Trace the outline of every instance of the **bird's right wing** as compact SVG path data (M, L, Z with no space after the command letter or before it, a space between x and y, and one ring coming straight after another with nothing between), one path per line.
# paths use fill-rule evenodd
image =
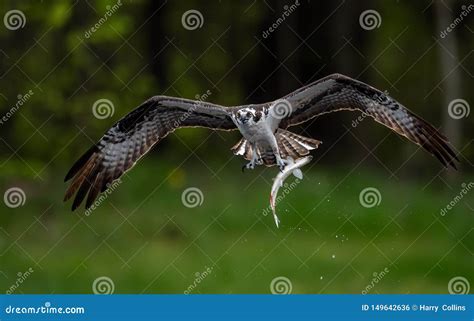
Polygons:
M343 110L359 111L422 147L437 158L445 167L450 166L456 168L457 155L449 144L447 138L429 123L409 110L386 93L362 82L340 74L333 74L303 87L276 101L270 108L270 113L276 115L275 119L279 120L278 127L285 128L300 124L320 115Z
M229 116L232 109L204 102L163 96L155 96L146 101L134 110L121 119L105 133L103 137L76 161L65 177L65 181L74 178L65 195L64 202L76 194L71 210L76 209L82 202L87 194L86 209L91 206L100 192L105 191L109 185L126 171L133 167L138 160L149 151L151 147L176 129L182 127L203 127L221 130L233 130L237 128Z

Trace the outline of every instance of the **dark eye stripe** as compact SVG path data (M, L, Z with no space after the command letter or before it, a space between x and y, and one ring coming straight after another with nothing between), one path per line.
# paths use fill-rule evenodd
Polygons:
M262 114L261 112L257 112L254 118L254 121L257 122L261 119L262 115Z

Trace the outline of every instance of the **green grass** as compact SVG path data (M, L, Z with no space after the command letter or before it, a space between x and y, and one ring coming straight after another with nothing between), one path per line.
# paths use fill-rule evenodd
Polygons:
M65 205L60 201L65 187L53 174L38 186L24 187L27 197L26 203L22 208L2 210L0 237L0 290L5 291L17 280L17 273L33 268L33 272L14 293L92 293L92 282L99 276L109 276L115 284L115 293L183 293L208 266L213 271L199 283L192 293L269 293L271 280L280 275L291 279L293 293L359 293L372 282L373 273L390 270L369 293L448 293L448 280L457 275L473 280L474 233L472 227L472 214L466 204L473 204L472 195L468 195L443 218L439 211L460 191L460 184L454 183L452 191L438 178L425 187L432 178L409 180L388 178L388 173L348 168L328 169L315 166L304 171L305 177L277 206L282 226L277 230L271 216L261 214L267 206L271 179L276 173L275 169L259 170L249 173L239 174L240 160L232 160L214 178L201 162L174 170L170 162L160 162L148 157L124 178L122 184L88 217L81 211L73 214L69 211L70 203ZM359 192L367 186L377 187L382 195L380 206L365 208L359 204ZM182 191L191 185L202 190L204 197L203 205L188 209L181 202ZM212 161L208 166L215 170L223 165Z

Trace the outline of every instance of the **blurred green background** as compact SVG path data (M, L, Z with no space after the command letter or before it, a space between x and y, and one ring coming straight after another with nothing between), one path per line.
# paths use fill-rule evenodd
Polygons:
M287 277L293 293L448 293L450 280L460 276L467 287L474 281L474 190L468 188L473 180L473 117L469 113L474 97L474 30L474 13L460 1L218 1L53 1L2 1L0 80L0 186L2 195L13 188L21 188L23 205L13 208L4 200L0 217L0 291L14 293L92 293L104 276L114 293L268 293L273 279ZM182 129L168 136L122 178L122 183L88 216L82 208L74 213L62 201L66 185L62 180L70 165L115 122L151 95L167 95L204 100L229 106L273 100L305 84L337 71L384 90L446 134L460 154L460 171L444 170L434 157L369 119L354 123L359 114L347 112L323 116L294 131L323 141L312 162L303 169L305 177L276 207L282 222L278 230L266 210L275 167L240 173L245 160L233 156L229 149L239 140L239 133L212 133L204 129ZM91 108L98 99L108 99L114 104L113 115L104 119L95 118ZM183 205L182 193L192 186L202 191L201 205L190 208ZM378 206L364 207L358 197L368 186L379 190ZM451 118L448 107L454 99L463 99L463 115ZM183 18L189 9L199 11L197 27L186 25ZM368 26L361 18L367 10L375 10L375 27ZM20 25L7 17L15 13ZM457 20L451 32L442 33ZM441 213L453 201L453 208ZM265 34L274 23L275 30Z

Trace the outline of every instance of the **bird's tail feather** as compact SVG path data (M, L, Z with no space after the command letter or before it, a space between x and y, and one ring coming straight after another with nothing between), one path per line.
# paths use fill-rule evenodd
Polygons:
M275 135L277 140L278 146L280 150L281 157L285 159L289 156L295 160L300 158L309 154L310 151L316 149L322 141L302 136L282 129L278 129Z
M252 151L251 144L244 138L242 138L239 142L232 147L231 150L234 154L235 155L240 155L244 157L245 159L250 160L252 159Z
M321 141L299 135L282 129L278 129L275 135L280 152L280 156L284 159L290 157L295 160L308 155L310 150L317 149ZM246 160L251 160L253 152L250 143L243 137L238 143L231 148L234 154L243 156ZM271 149L261 150L257 148L258 158L262 160L265 165L271 166L276 164L276 158Z

